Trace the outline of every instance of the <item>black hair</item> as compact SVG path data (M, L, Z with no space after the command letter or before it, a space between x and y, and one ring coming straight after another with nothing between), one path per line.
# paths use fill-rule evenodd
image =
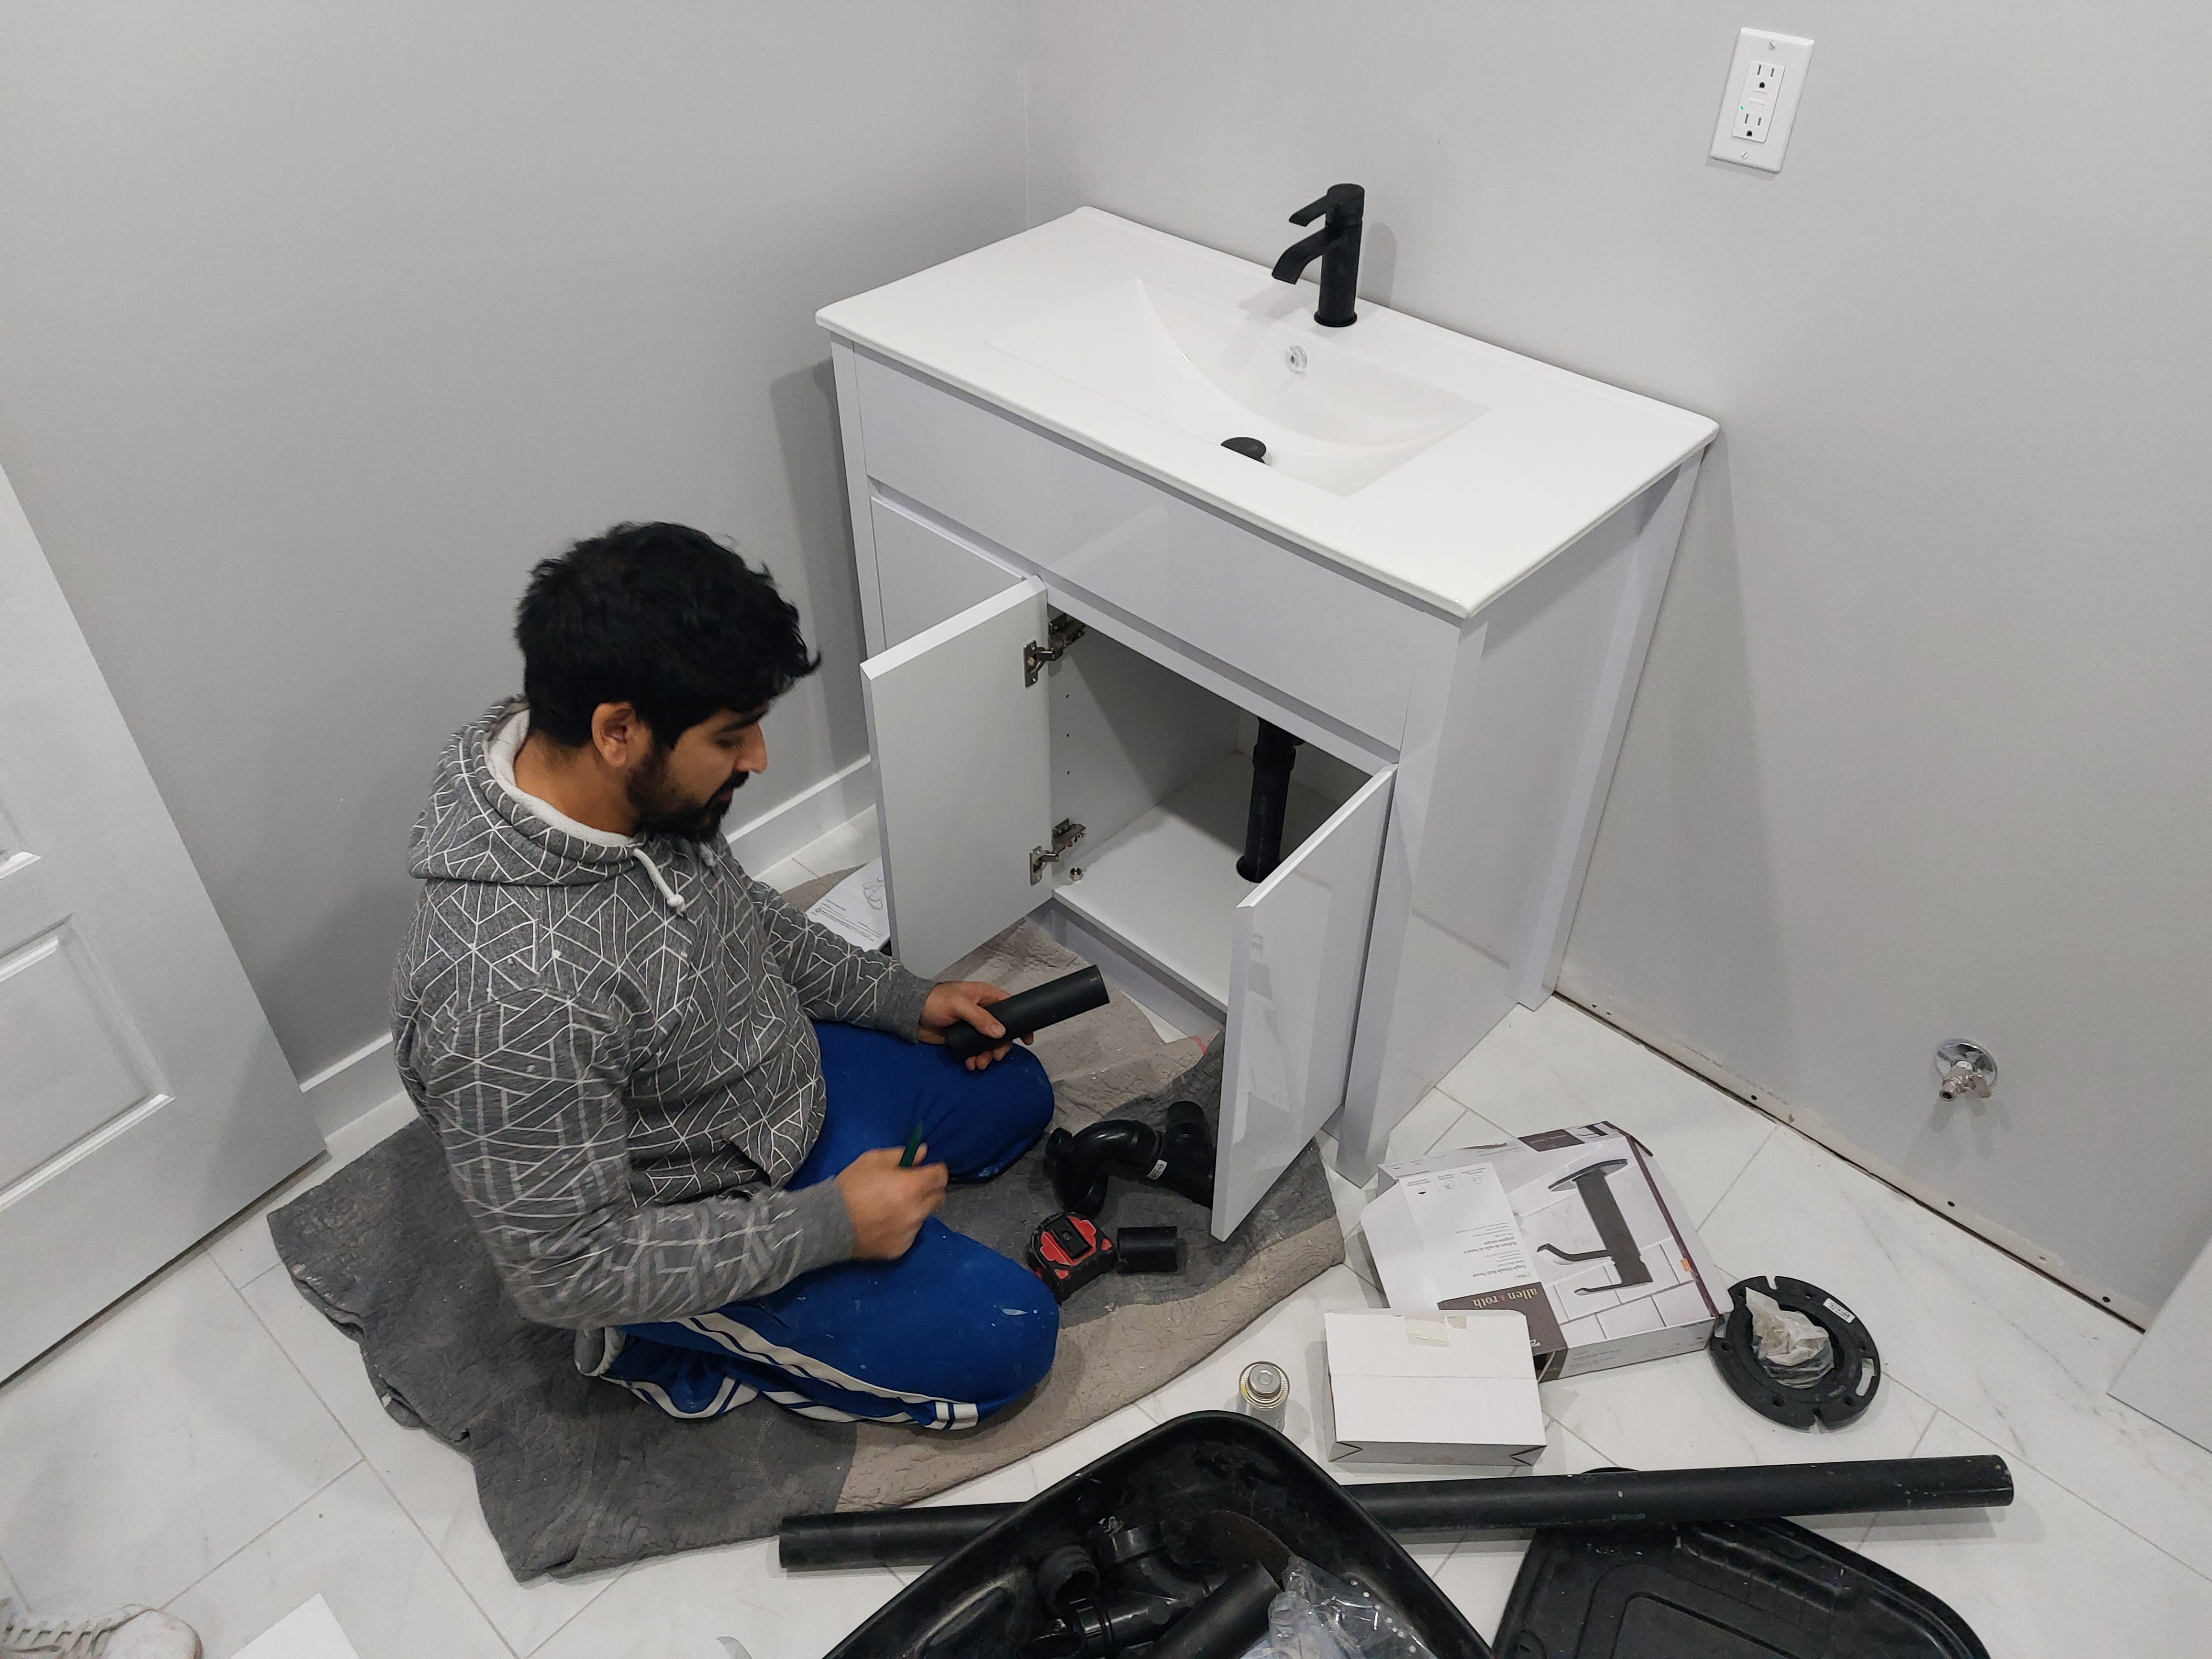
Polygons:
M629 702L665 750L685 731L724 710L753 714L821 665L800 635L797 610L779 593L771 577L701 531L672 523L624 523L537 564L518 609L514 635L525 659L524 689L533 730L567 748L589 741L593 712L601 704Z

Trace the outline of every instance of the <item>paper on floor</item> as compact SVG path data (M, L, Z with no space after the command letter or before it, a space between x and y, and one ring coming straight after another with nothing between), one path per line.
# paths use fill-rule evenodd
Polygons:
M234 1659L359 1659L358 1654L343 1632L320 1593L240 1650Z
M809 917L850 942L867 950L879 949L889 942L890 933L882 860L878 858L842 879L805 913Z

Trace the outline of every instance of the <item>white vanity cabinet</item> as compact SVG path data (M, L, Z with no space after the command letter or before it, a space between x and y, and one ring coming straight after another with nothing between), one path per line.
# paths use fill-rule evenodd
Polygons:
M1225 1238L1319 1128L1334 1119L1341 1171L1364 1182L1396 1121L1518 1001L1534 1005L1550 992L1651 627L1711 423L1370 307L1342 340L1325 340L1263 270L1087 210L823 312L833 349L866 646L863 673L896 950L912 969L933 974L1019 917L1032 915L1139 999L1190 1030L1219 1020L1228 1033L1213 1231ZM1383 362L1425 347L1468 416L1424 451L1378 416L1395 471L1338 494L1225 452L966 335L1049 313L1054 283L1114 283L1115 258L1203 307L1218 298L1230 348L1331 367L1357 350L1361 396L1392 396ZM1282 865L1257 885L1237 876L1258 719L1301 737ZM1498 482L1463 502L1466 583L1448 535L1420 543L1419 491L1462 476L1480 488L1490 466ZM1364 429L1313 402L1266 405L1296 442L1351 452ZM1547 452L1585 428L1610 476L1589 482Z

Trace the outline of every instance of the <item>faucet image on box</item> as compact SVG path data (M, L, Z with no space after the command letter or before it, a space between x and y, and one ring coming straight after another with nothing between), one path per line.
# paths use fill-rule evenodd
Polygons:
M1626 1159L1611 1158L1595 1163L1548 1184L1551 1191L1562 1192L1571 1187L1577 1190L1601 1238L1601 1249L1585 1252L1568 1252L1547 1242L1537 1248L1563 1261L1577 1262L1610 1256L1619 1279L1612 1285L1577 1288L1577 1295L1651 1283L1654 1278L1607 1184L1608 1175L1626 1166Z
M1302 227L1327 214L1322 228L1292 246L1279 257L1272 270L1274 279L1295 285L1315 257L1322 258L1319 301L1314 321L1326 327L1346 327L1356 320L1355 301L1364 217L1364 188L1354 183L1333 185L1327 194L1291 216L1290 222Z

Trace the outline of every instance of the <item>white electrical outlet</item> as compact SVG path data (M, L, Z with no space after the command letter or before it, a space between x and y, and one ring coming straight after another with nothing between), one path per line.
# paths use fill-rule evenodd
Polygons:
M1763 143L1768 140L1770 121L1785 72L1784 66L1776 61L1755 61L1747 74L1736 108L1733 133L1736 138Z
M1727 81L1719 119L1709 153L1714 158L1770 172L1779 172L1814 43L1811 40L1747 28L1741 31Z

